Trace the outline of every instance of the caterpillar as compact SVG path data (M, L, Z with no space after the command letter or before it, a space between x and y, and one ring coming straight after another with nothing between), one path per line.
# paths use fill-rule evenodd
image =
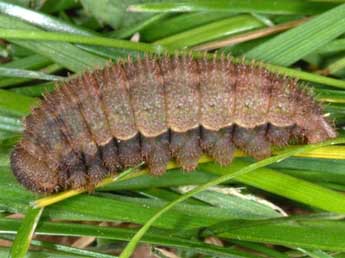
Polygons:
M63 82L52 92L45 95L39 106L33 109L31 114L25 118L23 138L15 147L11 155L11 166L14 174L19 182L31 191L49 193L84 187L92 188L105 177L145 161L152 175L164 174L168 160L173 159L187 172L196 168L200 154L205 153L222 165L230 164L236 148L259 160L271 155L271 145L284 146L293 140L302 143L317 143L336 136L336 131L323 114L321 105L294 79L271 72L259 65L233 62L231 57L223 56L219 58L194 58L189 55L176 56L139 57L134 61L129 58L96 70L86 72L76 77Z

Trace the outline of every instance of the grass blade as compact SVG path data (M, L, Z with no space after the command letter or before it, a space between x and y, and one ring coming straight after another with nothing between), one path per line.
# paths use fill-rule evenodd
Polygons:
M193 13L189 13L183 14L166 19L158 23L153 24L140 32L141 36L144 41L149 42L156 41L163 38L195 28L199 26L203 25L233 16L234 15L224 12L197 12Z
M13 4L2 1L0 1L0 13L15 17L24 21L30 22L32 24L44 28L48 30L59 31L74 33L79 34L89 35L92 33L87 33L81 28L76 27L71 24L67 24L51 16L41 13Z
M137 5L133 5L129 6L128 10L134 12L181 12L204 11L213 11L242 12L250 12L276 14L317 14L335 6L337 4L331 3L313 2L302 0L282 0L278 1L270 0L263 1L257 0L246 1L240 0L220 0L216 1L208 0L192 0L190 1L184 1L172 3L171 2L159 3L152 3Z
M7 114L10 114L16 116L23 116L29 114L32 108L38 104L39 102L37 99L17 94L6 90L1 90L0 88L0 112Z
M29 69L34 70L39 69L51 64L52 63L51 60L43 56L39 55L32 55L24 58L17 59L7 63L0 65L3 67L10 68L25 69Z
M340 220L301 219L294 217L288 217L271 220L255 221L241 221L219 224L212 227L209 233L213 234L211 230L219 230L223 233L215 233L223 238L230 239L239 239L253 242L277 244L278 245L298 247L326 250L340 251L344 251L345 247L342 243L344 242L344 234L342 233L345 229L345 223Z
M34 79L44 80L53 81L62 80L63 78L64 77L54 75L50 75L43 72L32 71L28 70L12 68L6 68L0 67L0 76L7 77L25 78Z
M159 40L154 43L166 46L172 49L176 49L188 47L203 43L208 41L213 40L227 36L257 28L263 27L265 25L254 17L250 15L240 15L218 21L210 23L206 25L202 26L165 38Z
M32 31L31 30L29 34L27 30L2 29L4 30L0 30L0 37L4 38L15 39L22 39L40 41L55 41L77 43L104 46L123 49L142 51L146 52L159 53L163 52L163 47L142 43L135 42L124 40L120 40L103 37L95 36L90 36L78 35L66 33L45 32L37 30Z
M34 208L30 208L27 213L19 229L11 249L11 255L10 257L16 258L20 258L25 257L27 251L28 251L30 244L31 239L41 215L43 211L43 208L36 209Z

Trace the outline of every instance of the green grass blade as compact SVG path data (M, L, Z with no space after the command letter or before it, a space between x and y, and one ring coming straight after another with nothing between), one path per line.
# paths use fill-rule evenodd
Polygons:
M65 33L45 32L37 30L32 31L29 33L25 30L2 29L0 32L0 37L12 39L22 39L40 41L42 40L47 41L55 41L76 43L105 46L122 49L142 51L147 52L158 53L162 53L164 49L163 47L143 43L135 42L124 40L120 40L103 37L95 36L88 36Z
M242 241L231 240L232 243L236 243L240 246L266 254L268 257L275 258L289 258L289 256L283 253L277 251L273 249L269 248L264 245L260 245L260 244Z
M339 103L345 103L345 91L341 90L331 90L319 89L315 88L314 91L317 99L324 102Z
M53 81L62 80L63 78L64 77L54 75L50 75L43 72L33 71L21 69L12 68L8 68L0 67L0 76L5 77L27 78L32 79L46 80Z
M47 80L47 76L52 76L48 74L59 72L58 71L64 68L57 64L52 64L42 69L38 72L35 75L35 72L32 74L30 70L30 72L27 77L29 78L22 78L20 76L5 78L7 79L0 80L0 88L4 87L8 87L29 82L30 82L34 79L38 79L44 80L43 77L39 78L39 76L44 75ZM59 76L54 76L53 80L49 81L61 80L66 78ZM38 78L31 78L29 77L34 77L32 75ZM26 69L25 71L24 69L24 73L27 73Z
M200 44L209 41L242 32L257 28L263 27L265 25L254 17L250 15L240 15L213 22L203 26L174 35L170 37L164 38L157 41L155 43L169 47L171 49L176 49L188 47Z
M29 251L27 254L26 258L45 258L49 257L60 258L88 258L88 256L84 256L67 254L66 253L53 251L39 250L41 251ZM9 249L7 248L0 247L0 257L8 257Z
M289 66L300 59L341 35L345 32L345 3L328 11L297 27L279 35L249 51L245 56L249 58L260 60L271 63L284 66Z
M16 258L20 258L25 257L27 251L28 251L30 244L31 239L37 225L39 221L41 215L43 211L43 208L35 209L37 208L30 208L27 213L19 229L15 239L11 248L11 253L10 257Z
M270 0L263 1L257 0L246 1L240 0L220 0L216 1L208 0L193 0L191 1L184 1L172 3L171 2L159 3L152 3L137 5L131 5L128 9L133 12L181 12L204 11L217 11L240 12L251 12L275 14L317 14L335 6L335 3L323 3L300 0L282 0L278 1Z
M52 13L56 12L63 11L70 9L74 7L79 7L79 2L78 2L74 0L58 0L60 1L52 0L49 0L45 1L41 9L39 10L45 13Z
M17 94L6 90L1 90L0 88L0 112L7 114L11 114L17 116L23 116L29 114L32 108L39 103L38 100L33 98Z
M345 71L345 57L343 56L344 57L340 58L334 62L333 62L327 66L324 70L326 74L336 74L341 71Z
M345 143L345 138L340 138L340 139L313 145L308 145L300 148L296 148L291 151L288 151L282 154L272 157L266 159L250 165L243 168L239 170L234 173L225 175L215 179L205 184L199 186L190 191L167 205L158 212L153 215L135 235L127 245L120 255L120 258L129 258L133 252L137 244L144 235L158 218L169 210L177 204L200 192L201 192L212 186L228 181L237 177L246 175L246 174L255 170L261 168L278 161L283 160L298 153L307 152L305 151L316 149L322 146L326 146L332 144Z
M0 1L0 13L15 17L24 21L30 22L32 24L44 28L48 30L68 32L78 34L90 35L91 33L86 32L85 30L76 26L69 24L51 16L38 12L29 9L13 4L2 1Z
M345 81L343 80L338 80L333 78L307 72L289 68L281 66L273 65L269 64L265 64L264 66L271 71L275 72L303 80L322 84L342 89L345 89Z
M188 13L172 17L164 20L158 23L155 23L141 31L140 33L143 40L144 41L152 42L175 34L195 28L199 26L203 25L233 16L234 15L224 12L197 12L193 13Z
M2 68L8 68L25 69L36 70L52 64L51 60L43 56L39 55L31 55L23 58L17 59L16 59L10 62L1 65ZM0 87L4 87L9 85L13 85L17 83L21 83L26 81L28 81L24 79L12 78L0 78Z
M242 221L227 223L213 227L210 232L217 229L223 232L218 234L220 237L228 239L239 239L262 243L268 243L287 246L308 248L325 250L344 251L345 247L343 244L345 240L344 234L342 233L345 229L345 224L343 221L325 220L296 219L292 217L288 217L283 219L258 221Z
M0 129L3 130L11 132L21 132L23 131L22 122L19 118L15 117L8 116L2 115L0 112Z
M29 56L28 56L24 58L16 59L12 61L1 65L1 67L11 68L24 69L29 69L34 70L39 69L51 64L52 62L50 59L40 55L35 55L37 54Z

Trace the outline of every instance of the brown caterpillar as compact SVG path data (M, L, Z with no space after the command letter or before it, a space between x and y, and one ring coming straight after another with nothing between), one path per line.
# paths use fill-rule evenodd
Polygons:
M106 176L145 161L152 174L159 175L165 172L167 162L173 157L185 171L194 170L203 151L222 165L230 164L235 147L256 158L260 159L271 155L271 145L285 146L292 138L304 142L315 143L337 136L334 128L326 121L321 108L306 91L302 89L295 80L272 73L257 65L235 64L227 57L209 59L205 58L195 59L187 55L171 57L151 57L139 58L134 62L129 59L93 72L87 72L76 78L68 81L46 96L39 107L34 109L31 115L26 117L23 139L17 145L11 156L11 165L16 178L31 191L50 193L72 188L87 187L91 188Z

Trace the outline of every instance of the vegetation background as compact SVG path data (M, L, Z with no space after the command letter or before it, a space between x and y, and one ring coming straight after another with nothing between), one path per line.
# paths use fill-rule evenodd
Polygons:
M265 0L206 0L178 2L174 1L124 0L10 0L0 2L0 152L0 257L129 257L134 252L133 257L273 257L277 258L296 257L345 258L345 150L342 126L345 120L345 1L341 0ZM135 170L129 171L112 183L106 182L93 193L68 192L61 195L47 198L29 192L16 182L9 167L9 152L22 133L21 118L28 114L43 93L53 89L54 82L72 74L101 67L109 61L145 53L175 52L176 50L191 51L196 55L202 51L223 53L260 61L269 69L305 81L318 100L324 103L325 110L337 125L339 136L335 141L304 147L291 147L276 151L277 156L257 163L237 152L235 162L229 167L219 167L211 162L202 163L194 173L182 173L178 168L172 169L162 177L151 177Z

